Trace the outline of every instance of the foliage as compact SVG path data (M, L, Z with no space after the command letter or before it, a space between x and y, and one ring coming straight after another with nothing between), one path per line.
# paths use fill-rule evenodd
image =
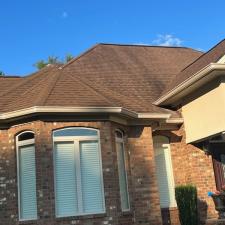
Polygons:
M74 58L73 55L69 54L67 54L65 58L65 63L66 63L70 61Z
M175 188L175 193L177 204L179 211L179 217L181 225L196 225L198 224L197 209L197 190L195 186L191 185L180 185Z
M70 54L68 54L66 55L64 60L59 60L59 58L54 56L49 56L47 60L48 61L42 60L40 60L35 63L34 66L39 70L43 68L49 64L64 64L68 62L73 59L73 56Z
M3 71L0 71L0 76L4 76L5 75Z
M41 60L37 62L33 65L38 69L39 70L45 67L48 63L43 60Z

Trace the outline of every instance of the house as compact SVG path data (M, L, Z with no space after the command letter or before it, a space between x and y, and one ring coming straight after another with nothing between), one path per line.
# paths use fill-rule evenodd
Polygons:
M60 225L64 224L89 225L126 225L130 224L153 225L179 225L178 212L175 199L174 186L181 184L195 184L198 191L198 207L200 220L204 222L208 219L217 217L212 199L207 196L207 192L219 188L224 184L225 142L225 85L224 81L225 65L225 40L205 53L190 48L131 45L98 44L65 65L49 65L37 72L25 77L0 77L0 224L8 225L17 224Z

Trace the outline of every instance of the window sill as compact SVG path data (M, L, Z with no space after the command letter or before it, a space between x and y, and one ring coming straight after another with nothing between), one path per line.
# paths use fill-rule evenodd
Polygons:
M28 224L38 221L38 218L34 218L36 219L28 219L24 220L26 219L22 220L22 219L17 222L20 224Z
M121 216L129 216L133 215L133 211L131 210L127 211L123 211L121 212Z
M82 215L72 216L58 217L54 218L57 220L55 221L73 220L77 220L88 219L92 219L105 217L108 215L105 213L100 213L98 214L94 214Z

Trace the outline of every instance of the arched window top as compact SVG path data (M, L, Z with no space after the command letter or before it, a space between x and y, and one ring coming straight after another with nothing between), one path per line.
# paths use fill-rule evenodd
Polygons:
M116 130L115 133L116 138L124 139L123 138L123 132L120 130Z
M71 127L69 128L65 128L58 130L54 131L53 134L54 137L66 137L83 136L98 136L98 131L97 129L89 128L75 127Z
M34 139L34 133L30 131L25 131L17 135L17 139L20 143L20 141L25 141L29 140Z

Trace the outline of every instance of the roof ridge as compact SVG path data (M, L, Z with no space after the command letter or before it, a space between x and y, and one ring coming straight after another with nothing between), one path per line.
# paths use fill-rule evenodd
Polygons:
M11 104L16 101L31 90L32 90L36 87L44 80L48 78L48 75L46 78L46 76L42 76L44 77L41 77L39 81L33 85L33 86L26 90L21 93L14 98L13 99L12 101L7 102L3 103L2 108L4 108L6 106ZM44 74L40 74L42 75L46 75L46 71L47 72L46 70ZM29 80L26 82L25 83L30 82L30 80ZM25 84L23 82L23 84L20 85L20 86ZM36 104L35 100L34 103Z
M99 96L104 98L107 102L108 103L112 103L116 105L117 104L113 101L111 100L113 99L107 99L109 98L99 93L99 91L98 91L90 85L85 82L82 80L81 79L79 76L75 75L76 77L79 81L79 82L83 84L98 95ZM74 80L76 79L70 74L68 72L67 75L68 75Z
M71 64L75 61L89 53L101 44L96 44L92 46L92 47L81 53L77 56L65 64L60 67L63 68L64 68Z
M61 73L60 69L59 71L56 72L58 72L55 76L55 80L52 80L54 81L49 84L52 84L47 86L49 87L50 85L50 89L51 90L47 91L47 95L46 93L45 98L42 102L43 105L45 105L45 102L46 104L48 98L52 92L55 86L58 81L61 74Z
M197 61L201 58L208 54L210 52L223 42L225 41L225 39L222 40L214 46L211 48L206 52L201 55L195 60L187 66L181 70L178 74L184 71L185 70Z
M109 97L104 94L102 90L101 92L101 88L97 89L91 86L87 80L88 79L83 78L83 77L81 78L75 75L80 81L89 87L93 90L99 94L97 95L103 96L104 98L108 100L109 99L111 100L110 104L112 101L115 105L115 99L121 101L121 98L119 98L115 96L115 92L114 91L110 89L105 87L106 90L107 88L107 91L111 92L113 96L113 99L111 96ZM142 107L143 107L142 103L141 105L140 102L136 101L136 104ZM117 92L116 94L122 97L126 97L125 96ZM71 74L70 76L72 77ZM135 101L134 99L133 101ZM151 104L150 102L149 104Z
M161 48L174 48L181 49L179 48L184 49L188 49L199 52L203 52L201 51L190 47L182 46L168 46L158 45L142 44L131 44L115 43L100 43L97 45L106 45L121 46L139 47L146 47Z
M67 63L61 66L61 68L64 68L76 61L87 54L88 54L97 47L101 45L107 45L118 46L122 46L139 47L143 47L162 48L166 48L170 49L174 48L181 49L188 49L193 51L200 52L199 50L188 47L182 46L165 46L153 45L137 44L129 44L107 43L97 43L90 48L80 54L71 60Z
M16 88L17 88L22 85L26 84L26 83L31 81L29 80L37 76L40 76L40 72L47 72L47 70L51 67L44 67L44 68L33 73L23 78L20 82L13 86L9 89L8 89L4 92L0 94L0 96L4 96L6 95Z
M207 57L208 54L214 50L220 45L224 42L225 42L225 39L222 40L214 46L208 50L208 51L201 55L192 62L185 67L179 72L176 75L168 84L164 92L162 92L159 98L165 95L172 90L182 83L189 79L190 77L190 76L185 78L182 82L180 80L178 84L176 81L176 80L184 74L185 74L186 70L188 73L188 69L191 68L192 64L194 67L195 63L196 63L203 58L204 61L204 58L202 57ZM193 73L193 72L194 71L190 72ZM201 68L203 68L202 66Z
M9 75L3 75L5 76L0 76L0 79L2 79L6 78L4 79L9 78L24 78L20 76L15 76L17 75L13 76Z

